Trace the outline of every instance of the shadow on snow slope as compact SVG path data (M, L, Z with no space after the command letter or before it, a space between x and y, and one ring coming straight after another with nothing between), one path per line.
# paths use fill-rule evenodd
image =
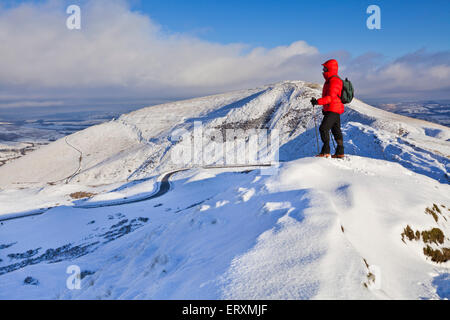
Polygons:
M53 265L57 268L65 269L67 262L81 265L93 276L99 268L108 268L104 263L112 258L108 255L113 252L121 252L126 255L139 255L139 259L155 260L165 246L184 246L179 243L167 243L166 238L173 232L177 234L182 231L183 237L178 240L186 245L191 236L197 243L192 250L198 247L213 252L216 247L228 248L215 258L220 262L214 265L214 271L218 274L225 272L234 258L246 252L255 245L259 236L267 230L276 227L276 223L281 216L288 215L299 222L305 219L301 211L309 205L304 190L289 191L269 194L228 204L226 208L220 206L203 213L200 209L201 204L210 201L216 202L221 197L236 196L236 178L243 185L247 185L256 178L256 174L246 171L243 173L221 173L212 178L189 182L186 177L176 181L176 185L187 187L174 189L157 200L153 199L146 202L129 204L126 215L113 208L101 208L86 210L64 207L51 209L46 215L33 218L7 222L0 226L5 244L0 244L0 275L15 278L29 273L41 283L46 281L38 275L49 271L48 266ZM177 250L179 257L166 256L161 268L161 277L173 276L179 267L192 259L193 252L181 252ZM291 199L297 202L293 211L283 208L272 210L269 215L262 212L261 203L284 200ZM125 247L141 244L148 235L152 235L152 244L143 255L130 249L123 251ZM67 274L62 272L47 279L55 282L63 291ZM237 237L233 230L247 223L246 232L239 232L241 240L230 246L232 238ZM205 190L205 184L217 178L220 183L214 183ZM46 229L51 228L50 234L42 238L41 233L46 233ZM27 286L18 289L23 297ZM198 261L206 267L210 263ZM107 272L102 275L108 279ZM181 199L175 204L174 199ZM54 294L56 287L49 294ZM23 269L28 271L14 272ZM34 265L33 269L26 268ZM215 240L211 242L212 235Z

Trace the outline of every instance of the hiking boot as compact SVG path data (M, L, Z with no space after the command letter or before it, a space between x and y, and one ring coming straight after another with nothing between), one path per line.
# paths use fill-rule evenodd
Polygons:
M330 156L330 154L325 154L321 153L315 156L318 157L329 158Z
M341 159L345 158L345 155L343 154L336 154L332 155L332 158L337 159Z
M338 139L337 141L336 139L337 145L335 152L335 156L341 156L341 155L343 156L345 152L344 153L344 149L343 140Z

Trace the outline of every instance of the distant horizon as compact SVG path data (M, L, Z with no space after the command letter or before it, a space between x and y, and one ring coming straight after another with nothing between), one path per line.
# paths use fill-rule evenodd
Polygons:
M199 96L197 97L185 97L185 98L149 101L142 100L141 102L129 103L124 102L113 104L113 101L109 102L105 101L100 105L90 104L76 104L72 105L68 103L67 105L55 107L56 106L30 106L11 108L0 107L0 121L22 121L51 116L55 116L69 114L95 113L102 114L108 113L123 114L135 111L144 108L169 103L205 97ZM418 103L429 104L433 103L444 104L450 104L450 99L435 99L405 100L398 98L390 98L386 99L382 98L364 99L357 97L356 98L366 103L375 107L379 107L384 104L414 104Z

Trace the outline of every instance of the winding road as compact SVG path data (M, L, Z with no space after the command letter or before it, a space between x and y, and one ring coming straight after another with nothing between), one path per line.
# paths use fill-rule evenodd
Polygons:
M171 190L170 178L175 174L181 172L191 170L197 168L187 168L183 169L179 169L165 173L160 176L160 181L155 192L147 196L133 199L123 199L90 203L86 204L74 205L73 208L86 209L90 209L104 207L110 207L119 206L151 200L162 196ZM8 214L0 217L0 222L14 220L28 217L41 215L54 208L53 206L49 208L44 208L20 213ZM246 169L251 168L272 167L272 164L260 164L256 165L245 165L223 166L211 166L203 167L200 169L234 169L239 168Z
M152 194L145 197L133 199L121 199L117 200L105 201L95 203L95 202L83 205L75 205L74 208L87 209L106 207L119 206L127 204L141 202L151 200L160 197L170 191L171 186L169 181L170 177L179 172L186 171L190 169L180 169L163 174L161 178L161 182L157 185L160 187Z

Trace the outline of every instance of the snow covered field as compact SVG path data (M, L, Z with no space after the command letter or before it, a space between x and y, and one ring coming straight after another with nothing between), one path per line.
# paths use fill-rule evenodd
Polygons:
M144 108L103 124L91 127L54 142L0 168L0 298L6 299L307 299L444 299L450 296L449 262L432 261L432 253L448 251L450 230L450 129L443 126L386 112L355 99L342 117L347 159L341 160L312 158L317 150L310 98L319 96L320 87L300 81L288 81L265 87ZM180 142L196 135L196 125L199 121L205 130L235 130L234 136L246 140L246 130L261 129L279 133L281 164L269 171L244 163L239 167L215 161L205 163L204 154L193 153L188 163L174 163L173 154L179 151ZM67 267L79 266L81 273L81 290L70 290L67 286ZM204 149L215 146L211 136L201 136ZM444 237L431 240L426 237L429 231L439 229ZM75 200L74 193L90 193L91 199ZM182 140L176 139L176 132L184 132ZM38 214L20 219L9 218Z

